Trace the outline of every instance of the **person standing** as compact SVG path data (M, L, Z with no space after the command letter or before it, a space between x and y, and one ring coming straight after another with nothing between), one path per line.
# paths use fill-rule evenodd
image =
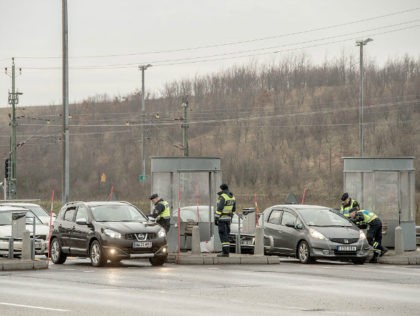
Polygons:
M370 211L366 210L361 210L359 211L354 211L350 212L349 219L353 222L358 226L367 225L367 238L368 242L373 248L374 253L372 259L369 261L372 263L378 263L378 257L382 256L389 250L382 246L382 223L379 217L374 213Z
M169 203L161 198L160 198L158 194L155 193L150 196L150 199L154 205L154 209L152 213L152 216L157 220L155 221L165 229L165 230L167 234L170 228L170 212Z
M216 256L223 257L229 257L230 249L229 234L230 236L230 227L233 215L236 210L236 200L232 192L230 192L227 184L221 184L219 188L223 191L218 192L218 198L217 209L215 215L215 225L218 226L219 235L222 245L222 253L220 253Z
M350 212L354 211L358 211L360 210L360 206L358 202L350 197L348 193L347 192L343 194L341 198L341 204L340 213L346 217L349 218L349 216Z

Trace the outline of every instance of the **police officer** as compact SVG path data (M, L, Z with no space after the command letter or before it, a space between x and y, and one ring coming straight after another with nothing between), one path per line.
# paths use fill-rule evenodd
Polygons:
M378 257L383 255L389 250L381 245L382 237L382 223L378 216L374 213L370 211L366 210L361 210L359 211L352 211L349 216L350 220L354 222L358 226L367 225L368 228L367 233L367 238L368 242L373 248L374 253L372 259L369 261L372 263L378 263Z
M152 216L157 220L155 221L165 229L166 233L169 231L170 227L170 212L169 203L158 196L159 195L155 193L150 196L150 199L154 205L154 209L152 213Z
M222 245L222 252L216 256L223 257L229 257L230 247L229 237L230 233L230 226L233 214L236 210L236 201L234 196L232 192L230 192L227 184L221 184L220 187L221 191L217 193L219 195L218 199L217 208L215 215L215 223L218 227L219 235Z
M360 206L358 202L350 197L348 193L347 192L343 194L341 198L341 204L340 213L346 217L348 218L349 217L349 213L353 211L358 211L360 210Z

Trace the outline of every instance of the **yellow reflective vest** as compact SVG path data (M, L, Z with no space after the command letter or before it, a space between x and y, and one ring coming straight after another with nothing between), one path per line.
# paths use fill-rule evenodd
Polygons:
M156 217L156 220L163 219L169 219L170 217L170 212L169 203L167 201L161 200L163 201L160 201L156 204L162 204L164 206L164 210Z
M230 221L233 215L233 210L235 203L236 200L234 196L230 196L226 193L222 193L219 197L219 203L222 197L224 200L224 205L223 210L221 210L217 209L215 217L222 221L224 220L228 220Z

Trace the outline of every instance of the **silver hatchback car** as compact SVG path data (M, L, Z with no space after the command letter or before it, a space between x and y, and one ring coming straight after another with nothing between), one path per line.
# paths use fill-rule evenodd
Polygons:
M266 209L260 219L260 223L264 228L264 236L269 239L270 246L265 245L266 253L288 256L292 256L298 258L301 263L309 263L319 259L350 261L356 264L363 264L369 255L371 249L363 232L346 218L331 209L327 207L311 205L276 205Z

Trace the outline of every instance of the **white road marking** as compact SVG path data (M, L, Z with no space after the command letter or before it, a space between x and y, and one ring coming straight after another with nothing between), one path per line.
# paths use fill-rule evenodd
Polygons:
M2 302L0 302L0 305L12 306L19 307L28 308L37 309L48 310L62 312L69 312L70 310L61 309L53 308L38 306L27 305L17 304Z

